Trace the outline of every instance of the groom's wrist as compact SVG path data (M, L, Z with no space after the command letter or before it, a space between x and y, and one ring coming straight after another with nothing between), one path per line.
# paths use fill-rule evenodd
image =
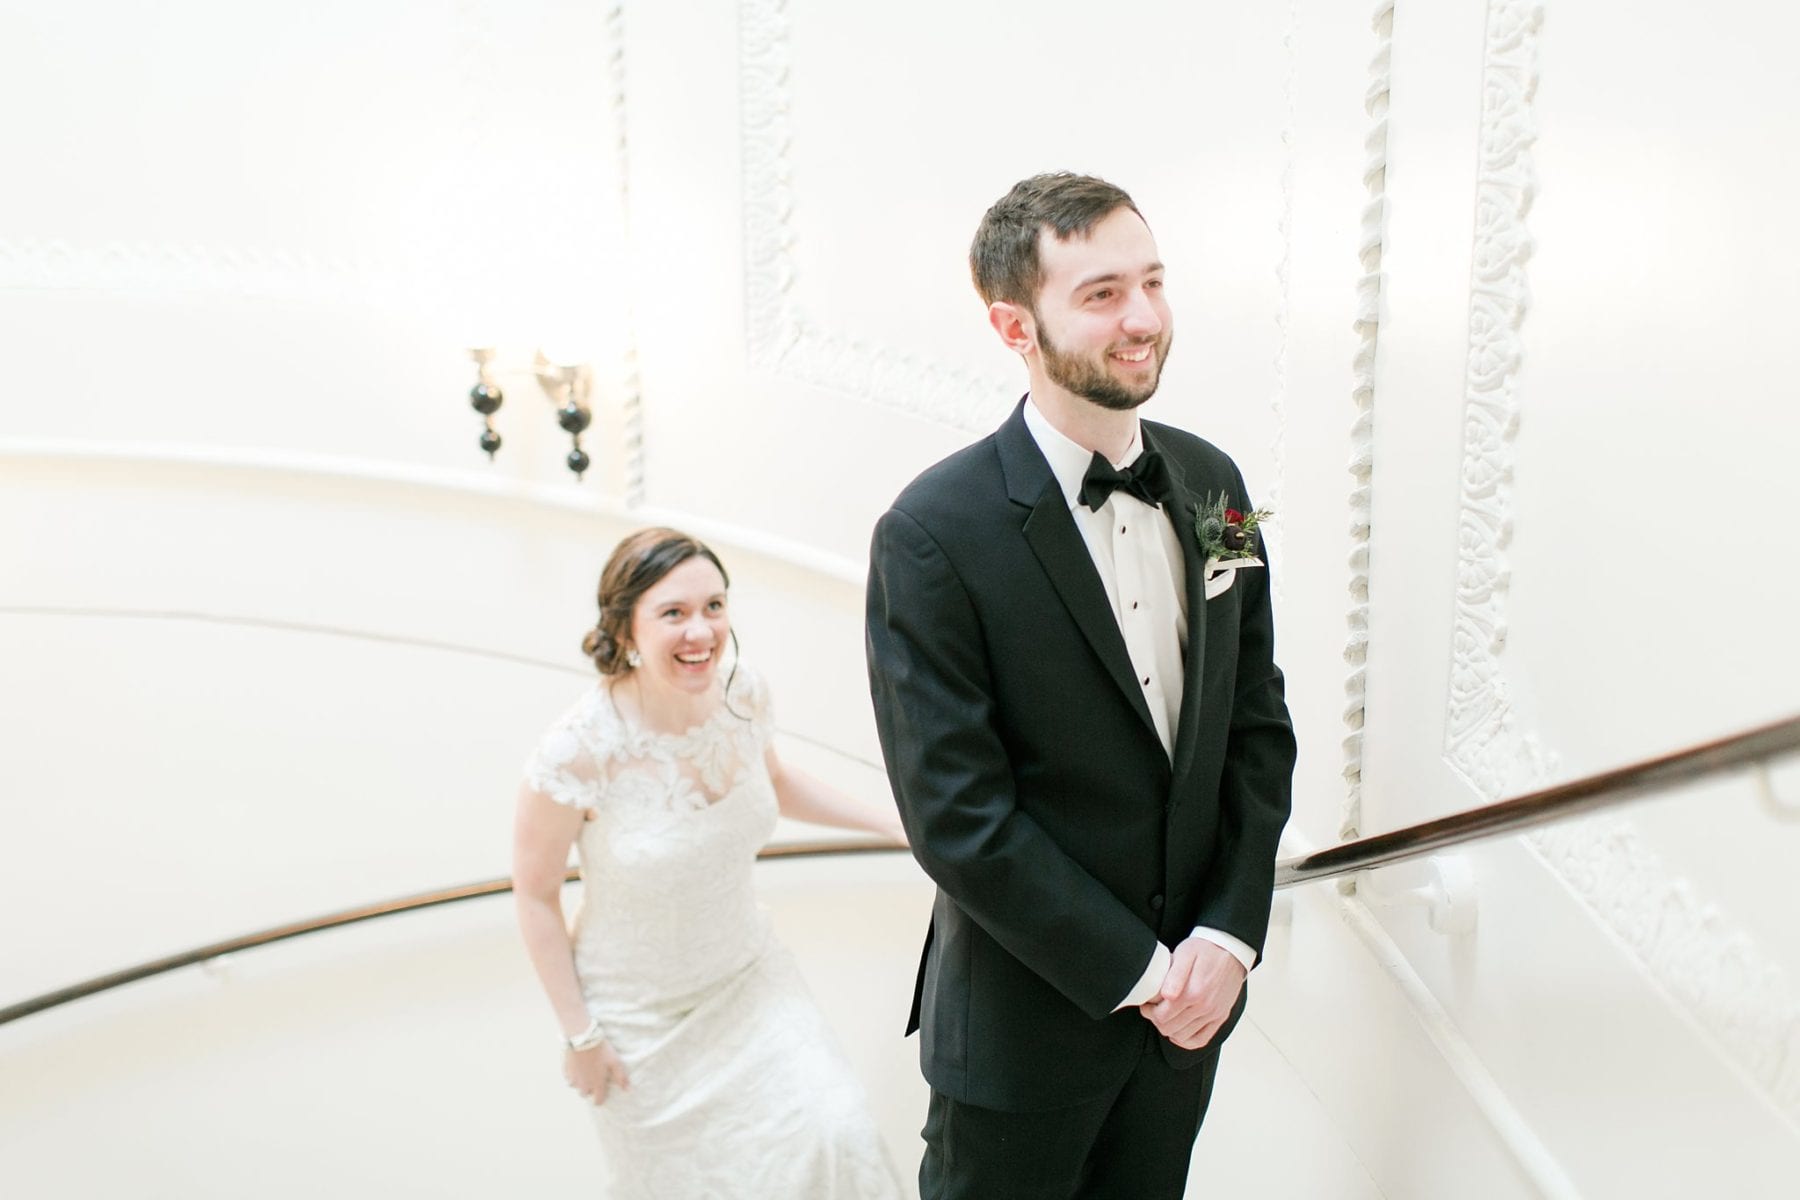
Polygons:
M1167 975L1173 958L1170 950L1159 942L1155 947L1150 960L1140 978L1115 1008L1114 1012L1137 1006L1156 998Z
M1195 926L1190 936L1213 943L1230 953L1241 963L1247 975L1253 968L1258 956L1255 949L1229 933L1206 926Z

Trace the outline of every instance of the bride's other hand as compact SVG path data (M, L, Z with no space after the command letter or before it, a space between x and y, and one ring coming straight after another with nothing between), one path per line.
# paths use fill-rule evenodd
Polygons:
M896 844L903 847L909 847L910 843L897 812L893 812L890 820L884 820L882 831L887 838Z
M628 1074L622 1061L608 1043L602 1042L586 1050L566 1050L564 1057L564 1076L569 1085L596 1106L604 1103L613 1086L629 1091L630 1085Z
M783 762L771 745L765 753L765 762L781 814L788 818L826 826L873 833L902 846L909 845L896 808L889 802L871 802L852 797L805 771Z

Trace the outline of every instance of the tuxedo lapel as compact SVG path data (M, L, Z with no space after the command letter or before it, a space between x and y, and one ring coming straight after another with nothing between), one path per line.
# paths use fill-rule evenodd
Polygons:
M1177 459L1156 443L1150 424L1140 426L1146 449L1157 449L1163 456L1170 475L1170 492L1164 506L1183 556L1187 613L1187 643L1184 658L1183 699L1174 736L1173 776L1177 781L1190 769L1195 751L1202 698L1208 616L1204 587L1204 563L1200 558L1197 539L1191 523L1199 500ZM1179 787L1171 795L1181 795Z
M1010 501L1030 510L1021 531L1075 623L1111 677L1152 734L1156 733L1154 722L1132 667L1124 639L1090 554L1070 512L1066 497L1024 423L1022 404L994 436Z

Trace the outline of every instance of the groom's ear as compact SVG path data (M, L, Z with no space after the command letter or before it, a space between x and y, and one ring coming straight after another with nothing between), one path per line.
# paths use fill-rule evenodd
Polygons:
M1008 301L996 301L989 306L988 317L991 325L1008 348L1022 355L1029 355L1036 347L1035 319L1026 307Z

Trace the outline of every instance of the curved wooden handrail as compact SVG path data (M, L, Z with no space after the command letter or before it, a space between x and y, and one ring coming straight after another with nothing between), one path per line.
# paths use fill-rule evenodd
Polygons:
M1636 799L1683 784L1800 753L1800 715L1532 793L1276 863L1275 887L1286 888L1425 856L1436 851L1534 827ZM0 1009L0 1025L156 975L275 942L377 918L511 891L511 879L500 878L377 902L212 943L96 977ZM778 843L764 848L758 857L764 860L902 852L903 847L868 840ZM567 877L572 882L579 876L572 868Z
M1275 887L1295 886L1429 855L1435 851L1573 817L1715 775L1746 768L1800 752L1800 715L1694 746L1495 803L1377 835L1366 837L1276 863Z
M390 899L301 920L193 948L69 985L0 1009L0 1025L144 979L242 951L309 934L347 926L380 917L511 892L511 878L498 878ZM762 860L851 855L878 852L898 852L903 848L883 842L845 840L770 844L757 855ZM571 867L566 878L571 883L580 878L577 869Z

